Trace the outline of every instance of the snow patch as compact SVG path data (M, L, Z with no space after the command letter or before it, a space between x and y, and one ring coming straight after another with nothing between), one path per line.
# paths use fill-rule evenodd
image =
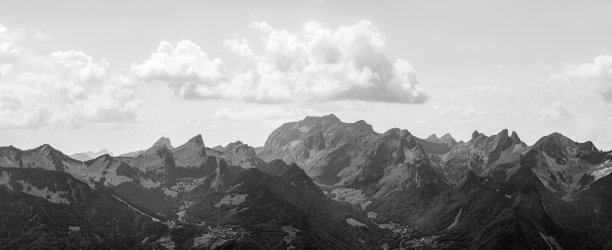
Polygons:
M353 218L347 218L346 221L349 225L354 226L362 227L366 226L366 224L359 221Z
M612 173L612 166L606 166L606 167L599 169L593 172L592 173L591 175L597 180L606 176ZM608 161L606 161L606 164L610 162Z
M248 196L248 194L231 194L223 197L215 206L217 208L218 208L224 205L230 205L235 206L240 204L244 202Z

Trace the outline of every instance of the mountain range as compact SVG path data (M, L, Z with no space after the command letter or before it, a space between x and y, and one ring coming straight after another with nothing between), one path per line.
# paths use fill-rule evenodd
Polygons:
M207 147L199 134L176 148L168 138L162 137L149 148L117 156L89 154L67 155L47 144L33 149L23 150L10 146L0 148L0 248L80 249L84 248L143 249L563 249L612 249L612 152L599 150L592 142L578 143L556 132L545 136L532 145L525 144L516 133L505 129L494 135L487 135L474 131L469 142L457 141L449 134L418 138L405 129L394 128L379 134L365 120L347 124L332 114L283 124L269 135L263 147L257 148L238 141L225 146Z
M104 150L96 151L98 152L90 151L72 154L70 156L71 158L82 161L86 161L97 158L100 156L107 154L111 156L113 156L113 154L107 150L103 149Z

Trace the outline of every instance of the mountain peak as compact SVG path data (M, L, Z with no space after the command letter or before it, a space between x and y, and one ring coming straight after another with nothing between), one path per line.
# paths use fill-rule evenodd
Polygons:
M511 136L510 135L511 140L513 143L514 144L518 144L522 142L518 135L515 131L512 131Z
M561 146L568 146L575 143L577 143L560 133L556 132L555 132L543 137L534 144L535 145L550 144L555 144Z
M373 132L373 130L372 126L363 120L359 120L354 123L353 122L354 127L355 127L360 130L365 131L369 131Z
M479 133L476 129L472 134L472 136L471 140L473 140L486 136L482 133Z
M498 134L498 136L502 136L507 137L509 136L508 132L509 133L508 129L505 128L501 130Z
M434 139L438 139L437 135L434 133L432 134L425 139L427 139L431 140Z
M153 147L162 146L166 146L167 148L172 149L173 147L169 138L165 137L161 137L151 146Z
M456 141L452 136L450 133L447 133L445 134L441 137L439 138L442 140L456 142Z
M44 152L42 153L53 154L58 154L63 155L63 153L56 149L51 146L52 145L46 144L44 144L36 148L38 150Z
M343 122L338 118L338 117L333 114L328 114L330 115L322 116L309 116L305 117L302 121L308 123L327 123L334 124Z
M187 143L189 143L199 146L203 146L204 144L201 134L199 134L190 139Z

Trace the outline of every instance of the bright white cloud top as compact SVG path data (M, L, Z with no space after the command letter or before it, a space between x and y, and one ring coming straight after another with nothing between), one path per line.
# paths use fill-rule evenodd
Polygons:
M20 43L21 38L14 36L24 37L28 32L21 30L12 30L0 25L0 53L3 59L0 63L0 128L31 128L61 126L78 126L90 122L131 122L137 119L137 108L143 101L136 98L132 86L132 82L129 77L120 75L111 75L107 72L110 65L105 59L95 60L84 52L72 50L53 52L49 55L39 55L23 47Z
M264 103L329 101L340 100L358 100L379 102L424 103L428 97L420 86L414 69L408 61L400 58L392 62L385 53L386 42L384 37L370 21L362 21L356 24L329 29L315 22L308 22L299 33L276 29L264 22L253 22L248 27L257 33L255 37L246 37L238 35L226 41L226 45L234 54L235 58L224 60L217 58L210 58L199 46L188 40L181 41L175 45L163 41L149 59L132 66L132 74L147 82L166 82L183 99L225 99Z
M585 88L599 92L605 101L612 101L612 56L606 55L602 55L595 58L592 63L570 64L566 66L564 72L556 74L553 74L549 77L552 81L571 84L580 88Z

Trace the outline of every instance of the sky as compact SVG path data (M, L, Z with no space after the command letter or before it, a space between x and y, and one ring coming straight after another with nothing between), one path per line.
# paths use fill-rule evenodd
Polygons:
M365 119L379 133L398 126L420 137L450 133L458 140L469 140L474 129L489 135L506 128L517 133L528 145L553 132L559 132L579 142L591 141L602 150L612 150L612 30L612 1L519 1L347 1L55 1L7 0L0 9L0 145L12 145L25 149L48 143L68 154L92 150L106 149L118 154L146 148L162 136L170 138L175 146L200 133L208 146L223 145L238 140L253 146L262 146L270 132L285 122L300 120L307 116L334 114L347 123Z

